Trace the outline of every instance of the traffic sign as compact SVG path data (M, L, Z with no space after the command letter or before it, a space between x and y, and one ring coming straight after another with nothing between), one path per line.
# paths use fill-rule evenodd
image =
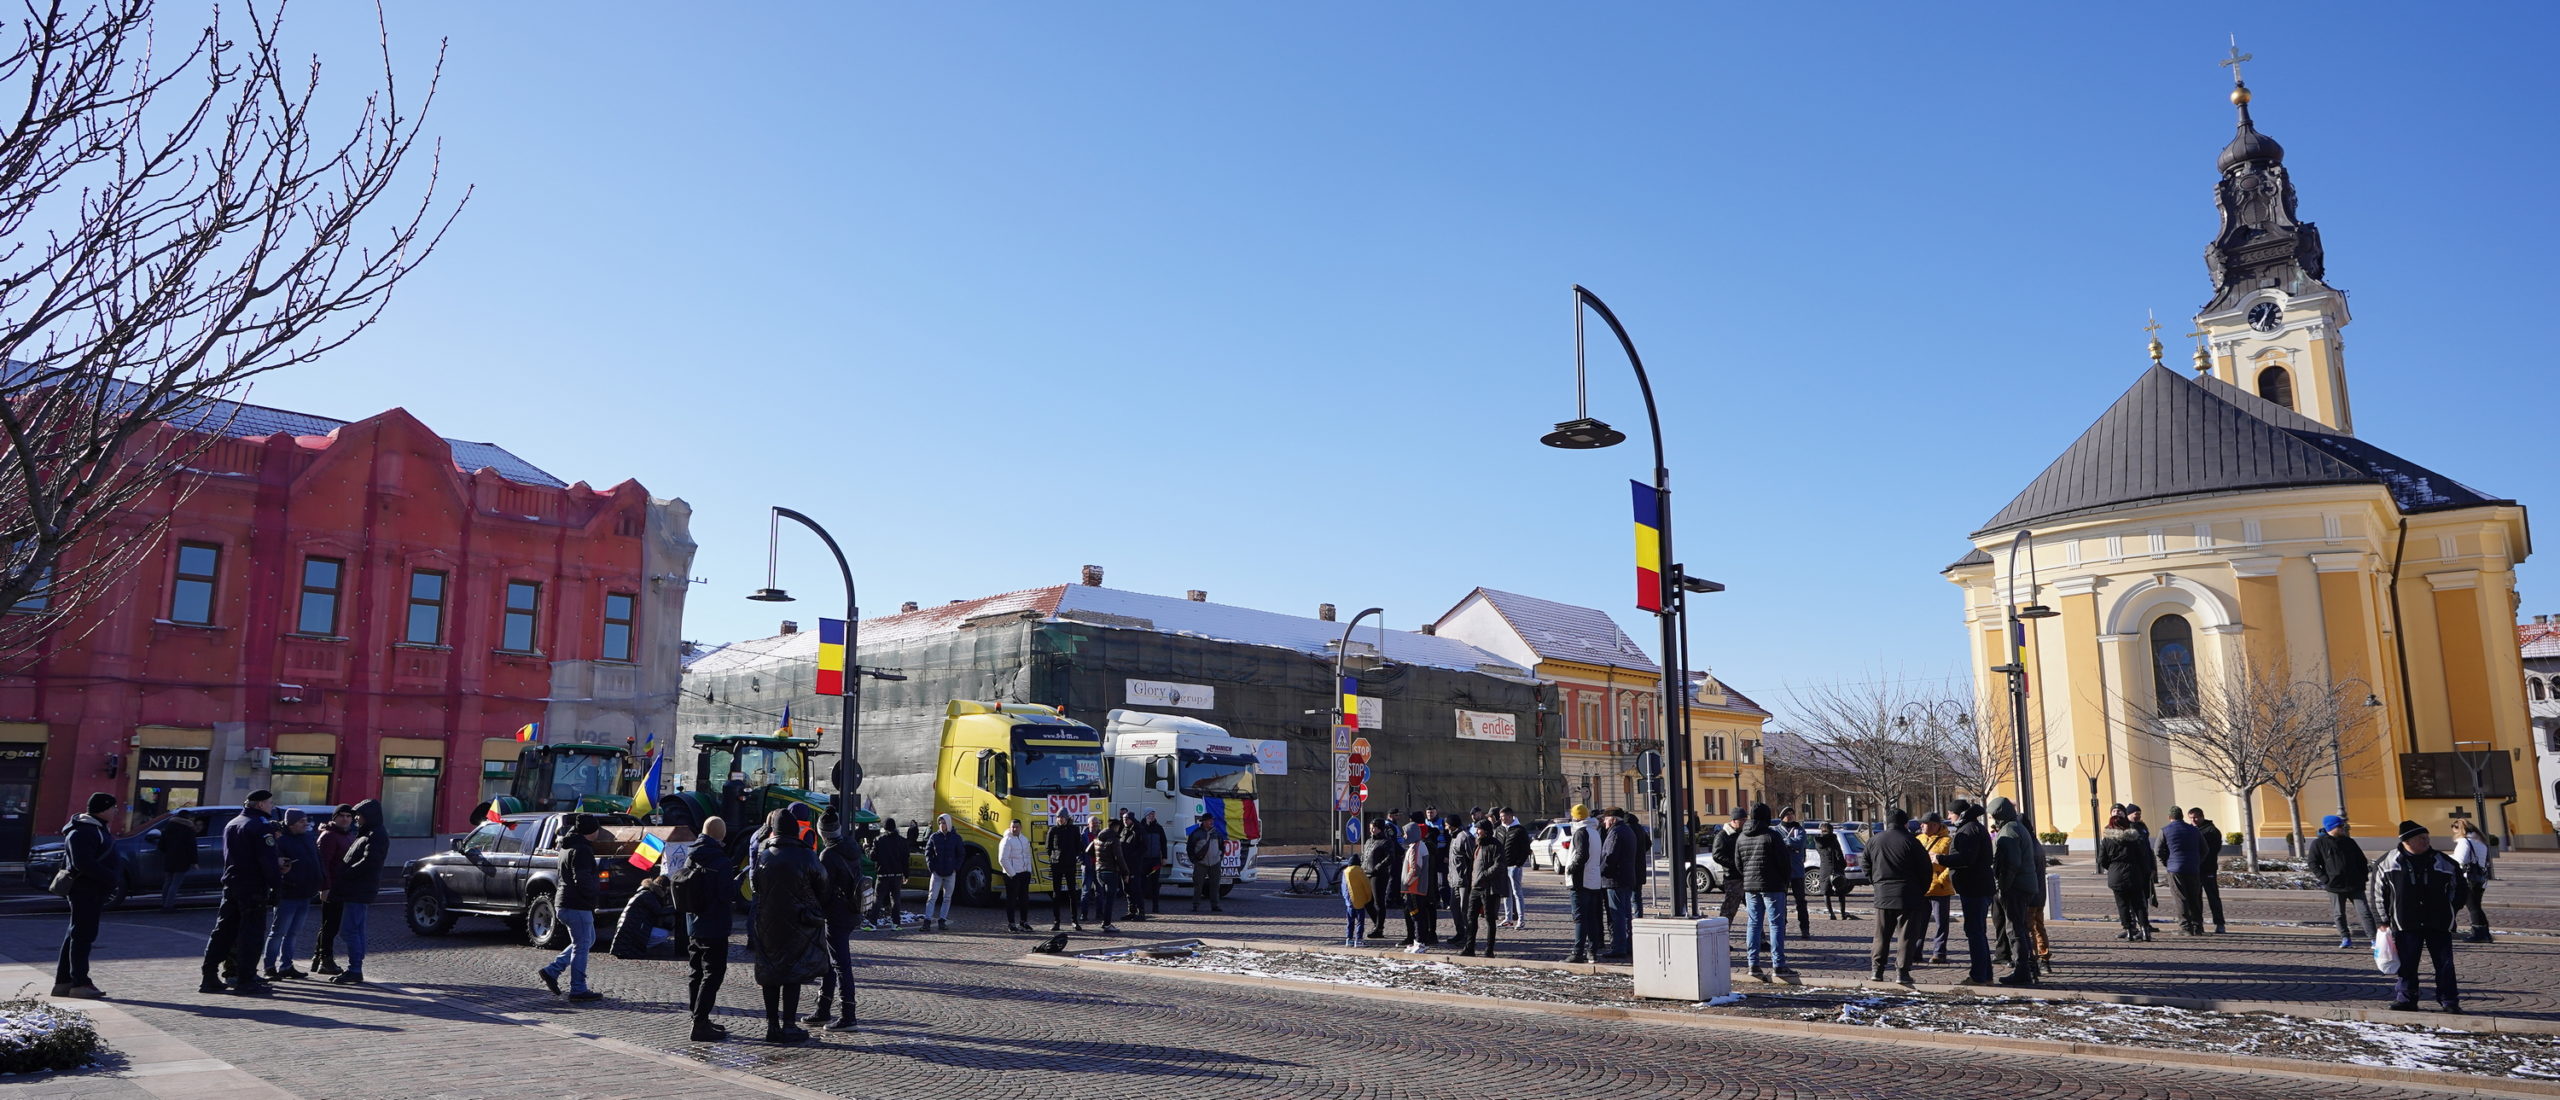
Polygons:
M1372 743L1365 737L1358 737L1350 742L1349 750L1353 755L1365 759L1372 755Z
M1354 743L1353 737L1354 731L1349 727L1337 725L1333 729L1333 751L1338 752L1352 751Z
M1368 765L1352 763L1346 765L1345 781L1349 783L1365 783L1369 773Z
M1640 775L1650 778L1657 778L1663 773L1664 761L1662 753L1656 750L1646 750L1639 755L1638 770Z

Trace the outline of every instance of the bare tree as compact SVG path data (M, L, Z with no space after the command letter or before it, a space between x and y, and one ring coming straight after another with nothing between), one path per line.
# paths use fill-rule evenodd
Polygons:
M2169 698L2125 705L2134 725L2158 738L2168 751L2171 767L2209 782L2238 800L2243 818L2242 856L2247 870L2257 872L2256 791L2279 784L2280 777L2295 777L2290 799L2326 766L2299 762L2311 752L2327 755L2332 731L2342 735L2338 687L2292 681L2279 670L2252 668L2170 689Z
M1969 724L1941 724L1933 728L1952 769L1957 769L1983 798L2015 779L2016 769L2011 708L2005 689L1995 689L1983 693L1975 700Z
M209 24L170 43L156 42L152 0L104 0L89 6L26 0L18 42L0 49L0 89L18 89L0 144L0 608L41 609L42 614L0 615L0 654L15 652L74 616L158 541L161 521L137 514L146 494L186 492L191 464L224 433L217 402L266 372L309 362L342 345L378 318L396 284L431 253L462 204L436 215L434 147L415 195L402 199L393 188L418 143L435 76L410 113L399 99L384 32L380 81L358 103L322 100L317 58L298 64L279 45L283 5L247 4L236 26L215 9ZM343 136L320 138L321 115L347 115Z
M2268 750L2270 783L2288 802L2290 845L2297 858L2306 853L2302 828L2301 794L2308 786L2323 779L2355 777L2367 771L2365 764L2351 765L2346 761L2362 759L2372 740L2371 709L2364 702L2371 689L2359 680L2333 684L2316 681L2297 681L2284 685L2282 697L2272 700L2269 710L2284 717Z
M1805 774L1812 780L1855 799L1866 813L1880 815L1888 807L1898 806L1917 789L1926 790L1933 752L1925 737L1898 720L1906 707L1919 700L1882 682L1861 685L1835 684L1790 691L1791 729L1817 758Z

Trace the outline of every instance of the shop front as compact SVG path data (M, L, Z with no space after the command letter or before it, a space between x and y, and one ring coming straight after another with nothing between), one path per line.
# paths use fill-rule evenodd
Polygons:
M126 828L138 828L170 812L204 803L212 754L212 731L145 726L136 730L135 787Z
M439 783L444 771L444 746L442 741L412 738L383 738L382 743L382 801L388 833L395 838L435 836Z
M27 723L0 723L0 862L24 861L34 838L36 826L33 805L43 770L47 726Z

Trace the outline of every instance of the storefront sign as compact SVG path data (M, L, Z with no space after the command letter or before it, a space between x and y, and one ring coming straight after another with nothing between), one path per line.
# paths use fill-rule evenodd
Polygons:
M1207 710L1215 709L1215 690L1212 686L1131 679L1126 680L1126 702L1132 705Z
M200 749L144 748L139 753L138 768L145 773L172 772L193 773L199 777L208 767L209 750Z
M1254 742L1256 761L1255 772L1260 775L1288 775L1288 742L1278 739L1266 739Z
M1456 712L1458 738L1463 739L1508 742L1516 741L1517 721L1512 714L1460 710Z

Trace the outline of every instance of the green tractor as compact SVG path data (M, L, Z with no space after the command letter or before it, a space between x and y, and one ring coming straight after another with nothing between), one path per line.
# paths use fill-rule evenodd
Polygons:
M632 804L625 776L631 752L624 747L585 743L555 743L526 746L520 753L509 793L492 799L499 813L557 812L628 813ZM490 807L486 803L474 810L473 821L477 821Z
M816 740L766 735L703 735L696 735L697 761L691 789L661 799L665 823L698 831L703 820L716 815L730 823L732 843L742 843L773 809L804 803L816 814L830 807L832 797L810 790L809 757Z

